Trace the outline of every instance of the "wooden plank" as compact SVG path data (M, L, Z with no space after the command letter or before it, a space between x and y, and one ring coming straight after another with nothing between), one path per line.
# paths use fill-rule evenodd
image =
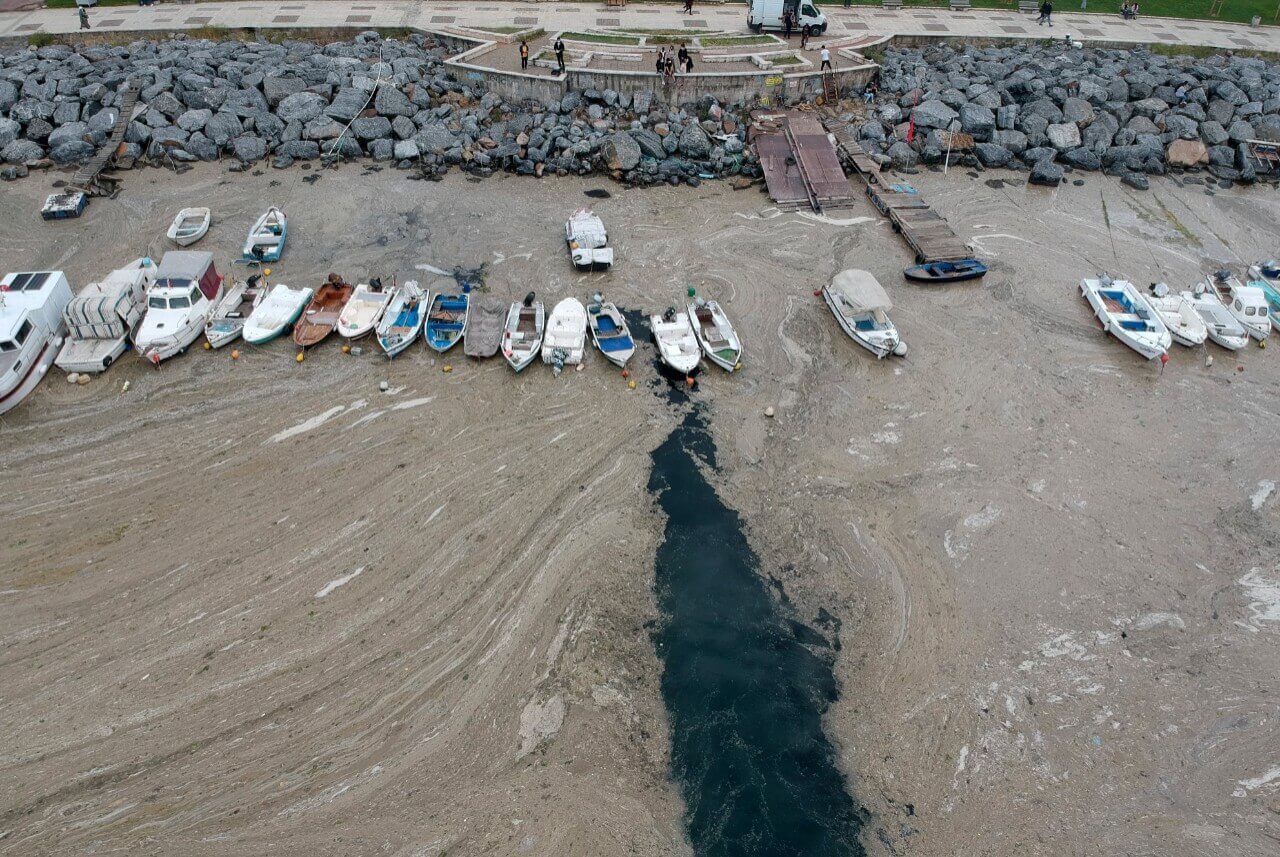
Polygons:
M791 147L785 136L780 134L761 134L756 137L754 143L770 195L780 207L796 207L809 201L809 197L795 161Z
M789 117L786 122L785 133L794 153L801 176L805 183L811 203L817 211L826 206L840 207L850 205L853 195L833 143L822 125L815 120L801 117Z

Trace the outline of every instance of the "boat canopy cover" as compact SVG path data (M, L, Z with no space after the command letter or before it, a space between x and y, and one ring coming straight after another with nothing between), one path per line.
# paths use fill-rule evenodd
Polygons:
M887 294L871 273L863 270L849 269L836 274L832 282L831 290L842 297L851 308L868 312L892 310L892 304Z
M216 271L212 253L205 251L169 251L162 257L156 276L155 288L169 287L171 280L180 281L184 280L197 283L207 298L212 299L216 294L220 278Z

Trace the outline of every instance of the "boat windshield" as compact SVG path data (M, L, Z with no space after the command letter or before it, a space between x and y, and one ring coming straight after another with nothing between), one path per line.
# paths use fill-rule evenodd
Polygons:
M192 280L188 278L165 278L156 280L155 287L160 288L168 288L181 289L192 285Z
M163 296L153 295L148 298L148 308L167 308L167 301Z
M13 339L8 339L0 340L0 353L5 353L17 351L26 340L31 332L32 326L29 319L24 319Z
M169 304L169 308L187 308L191 306L191 299L186 295L170 297Z

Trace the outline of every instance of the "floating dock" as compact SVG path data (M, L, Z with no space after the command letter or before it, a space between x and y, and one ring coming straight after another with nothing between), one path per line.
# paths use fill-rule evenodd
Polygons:
M770 195L781 209L794 210L806 204L816 211L851 207L856 196L841 165L835 143L821 123L808 117L789 113L753 113L754 128L759 129L752 137Z

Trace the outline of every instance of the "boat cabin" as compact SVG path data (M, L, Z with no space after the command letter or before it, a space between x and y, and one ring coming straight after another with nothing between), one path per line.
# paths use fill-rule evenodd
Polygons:
M62 313L73 295L70 286L63 272L59 271L9 273L0 280L0 412L7 410L6 401L12 392L20 398L27 391L26 384L36 366L50 364L53 355L46 354L63 331Z
M159 265L155 280L149 292L148 308L167 308L180 309L192 306L202 299L212 301L218 296L222 278L215 269L212 253L200 251L173 251L165 253Z

